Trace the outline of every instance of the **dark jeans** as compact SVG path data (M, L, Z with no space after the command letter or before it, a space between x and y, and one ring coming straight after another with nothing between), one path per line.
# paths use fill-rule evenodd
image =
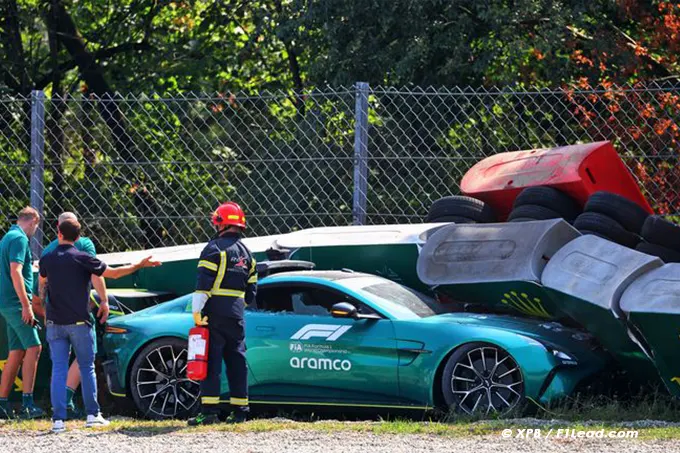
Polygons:
M80 368L82 384L81 389L87 415L97 415L100 410L97 400L97 388L94 364L95 355L94 348L95 340L93 329L87 324L57 325L47 321L46 338L49 344L52 363L51 394L51 401L53 409L53 420L66 420L67 412L67 395L66 386L69 363L70 349L72 345Z

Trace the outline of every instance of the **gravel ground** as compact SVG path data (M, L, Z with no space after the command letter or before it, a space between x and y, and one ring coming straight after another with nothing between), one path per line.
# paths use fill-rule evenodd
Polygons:
M0 432L0 445L3 451L18 453L31 452L77 452L154 453L177 452L185 453L226 452L271 452L292 451L296 453L365 451L376 452L412 452L431 451L453 453L504 453L513 452L532 453L573 452L584 453L617 452L664 453L678 450L678 440L660 441L604 439L504 439L499 435L472 436L463 438L432 435L404 435L345 432L328 433L316 431L288 430L254 433L214 432L179 433L111 432L92 432L78 429L59 434L31 431L14 432L8 431Z

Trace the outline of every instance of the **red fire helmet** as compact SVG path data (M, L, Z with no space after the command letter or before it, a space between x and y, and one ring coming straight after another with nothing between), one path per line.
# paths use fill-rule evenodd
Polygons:
M240 206L234 202L227 202L220 205L215 211L212 216L212 221L214 225L222 227L235 226L246 229L245 215Z

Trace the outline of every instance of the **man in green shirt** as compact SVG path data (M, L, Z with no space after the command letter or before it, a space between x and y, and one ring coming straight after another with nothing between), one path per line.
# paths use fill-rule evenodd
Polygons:
M9 419L12 415L8 400L9 394L20 367L22 371L23 384L22 415L28 418L37 418L45 415L44 411L33 404L33 391L38 362L42 348L35 324L35 318L31 303L33 283L32 258L28 239L35 234L40 222L40 215L34 208L26 207L20 211L16 224L11 227L0 242L0 314L6 321L9 354L0 379L0 418Z
M78 363L75 359L68 370L67 383L67 411L68 419L73 419L80 418L82 414L76 407L73 398L81 382L81 377ZM75 248L92 256L96 256L96 249L94 244L89 238L81 236L74 244ZM44 301L39 298L39 294L37 286L37 278L35 281L33 291L33 308L36 315L44 319ZM76 215L72 212L64 212L58 216L58 225L67 220L78 220ZM55 239L45 247L41 254L41 258L52 251L57 248L59 244L58 239ZM91 279L103 279L103 277L93 275ZM95 323L93 316L92 318L93 331ZM95 343L95 354L96 352L96 341Z

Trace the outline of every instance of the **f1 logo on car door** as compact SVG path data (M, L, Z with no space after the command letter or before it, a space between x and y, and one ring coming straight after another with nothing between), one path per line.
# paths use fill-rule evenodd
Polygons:
M351 329L351 326L342 326L326 324L307 324L290 337L293 340L305 340L317 337L319 338L323 338L327 341L334 341L341 337L346 332Z
M321 319L317 316L295 315L287 320L288 330L286 349L287 353L278 356L286 359L290 372L286 374L289 395L311 400L339 403L350 403L373 404L392 403L399 391L397 371L398 359L393 327L391 321L386 319L375 320Z

